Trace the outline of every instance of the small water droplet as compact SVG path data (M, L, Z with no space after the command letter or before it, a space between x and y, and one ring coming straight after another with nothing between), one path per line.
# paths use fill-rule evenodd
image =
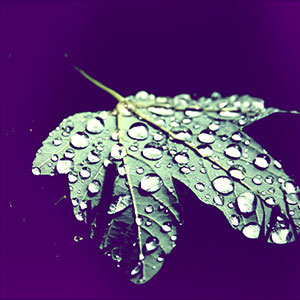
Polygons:
M220 206L224 205L224 198L221 196L218 195L214 196L213 200L216 204Z
M273 184L274 180L274 177L270 175L268 177L267 175L265 179L266 183L271 184Z
M264 170L268 168L270 163L270 157L264 154L258 154L256 158L253 161L254 166L258 169L260 170Z
M262 183L262 176L260 175L256 175L252 178L252 182L257 185L261 185Z
M128 136L132 138L133 139L140 140L144 140L148 138L149 134L149 130L147 125L141 122L137 122L130 126L129 130L128 131Z
M192 131L185 127L179 126L177 127L172 129L172 131L175 135L175 139L176 138L180 140L186 141L190 141L192 137Z
M83 132L76 132L72 137L70 143L73 147L78 149L82 149L86 148L89 144L88 137L89 139L88 135Z
M254 212L254 211L256 207L256 201L257 203L256 197L254 193L250 191L248 191L241 193L236 200L237 206L242 214L246 213L245 214Z
M62 139L59 137L58 137L53 140L53 144L56 146L60 146L62 143Z
M89 183L88 187L88 191L92 194L95 194L99 192L100 191L100 187L101 185L99 181L97 180L93 180L93 181Z
M152 173L145 175L142 179L140 183L140 187L143 191L151 193L157 192L161 187L162 186L162 182L161 178L157 175L153 173Z
M202 143L210 144L214 142L215 140L215 136L214 132L206 129L202 131L198 136L198 140Z
M91 173L91 172L90 168L86 167L82 167L84 168L81 168L80 173L80 175L82 179L86 179L90 177Z
M199 182L195 184L195 189L196 189L201 192L203 192L205 187L205 184L203 183Z
M260 231L260 226L257 224L253 223L249 223L243 227L242 232L247 238L253 239L257 239L259 237Z
M245 177L246 173L246 169L241 165L234 165L230 167L228 171L229 171L229 173L234 180L243 180Z
M52 161L54 162L58 161L58 155L56 154L54 154L51 158Z
M159 133L155 133L153 136L154 141L158 142L163 140L163 135Z
M224 152L224 154L228 157L232 159L237 159L241 157L242 151L241 147L237 144L231 144L227 146Z
M79 202L77 198L72 198L71 201L73 206L78 206L79 204Z
M79 213L75 214L76 219L79 221L83 221L84 219L84 214L81 212L77 212Z
M89 133L96 134L101 133L104 129L104 122L101 118L97 117L98 118L93 118L88 120L87 122L86 129Z
M138 265L132 269L130 273L131 276L136 276L141 270L141 269L140 265Z
M136 224L139 226L141 226L143 223L143 219L141 217L137 217L135 220Z
M151 236L149 237L148 237L146 241L145 246L146 253L151 252L155 250L159 247L159 240L156 238Z
M282 165L279 161L275 160L273 162L275 167L279 169L282 169Z
M150 204L145 207L145 212L149 214L153 212L154 210L153 206Z
M208 129L212 131L216 131L220 129L220 122L217 121L212 123L208 126Z
M65 154L64 152L64 157L68 159L73 159L75 157L75 153L73 149L66 149Z
M170 222L164 222L162 225L162 231L166 233L170 232L172 230L172 226Z
M182 167L179 169L181 173L185 174L189 174L191 170L190 169L190 168L185 166L183 167Z
M199 145L197 148L200 155L204 157L211 156L213 153L212 147L209 145Z
M177 153L174 157L174 161L179 164L187 164L189 161L189 156L188 154L183 152L181 152Z
M100 161L101 157L101 155L98 150L92 150L88 155L87 159L90 164L98 163Z
M144 168L142 167L138 167L136 171L136 173L140 175L144 173Z
M120 160L124 158L126 154L126 151L124 147L119 143L115 144L111 149L110 156L115 160Z
M34 167L33 166L32 171L33 174L39 176L37 175L41 175L41 171L40 168L36 167Z
M146 144L143 150L142 151L142 155L146 158L152 160L157 160L163 157L163 152L162 148L160 144L155 142L151 142L147 144Z
M265 201L267 205L271 206L275 206L276 204L276 202L274 198L272 197L268 197L263 200Z
M230 219L233 226L237 227L238 226L240 221L239 222L239 218L235 215L232 215Z
M241 142L243 137L242 133L238 131L237 131L233 133L231 137L231 140L235 142Z
M77 177L76 173L71 171L70 173L69 171L68 178L69 183L75 183L78 179L78 175Z
M233 183L230 179L229 177L223 176L219 176L212 181L212 185L216 191L224 195L227 195L233 192L234 188L234 184Z

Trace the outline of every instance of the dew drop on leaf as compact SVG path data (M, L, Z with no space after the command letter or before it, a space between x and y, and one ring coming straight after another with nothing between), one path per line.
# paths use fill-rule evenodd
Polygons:
M72 137L70 142L71 146L72 146L77 149L82 149L86 148L89 144L88 135L83 132L76 132Z
M149 193L153 193L158 191L161 188L162 184L161 178L157 175L153 173L152 173L145 175L141 180L140 184L140 188L144 191Z
M162 225L162 231L168 233L166 232L170 232L172 228L171 225L171 223L169 222L164 222Z
M64 157L68 159L73 159L75 157L75 153L73 149L67 149L64 154Z
M57 162L56 169L59 174L68 174L73 166L73 164L72 160L66 159L62 159Z
M142 151L142 155L146 158L152 160L157 160L163 157L163 152L162 148L160 144L153 142L149 142L151 143L146 144L143 150Z
M181 152L177 154L174 157L174 161L179 164L187 164L189 161L189 155L187 153Z
M69 171L68 178L69 183L71 183L71 184L76 182L78 179L78 175L77 177L76 173L71 171L70 173Z
M202 143L210 144L214 142L215 140L215 136L213 132L206 129L202 131L198 136L198 140Z
M145 212L149 214L153 212L154 210L153 206L150 204L145 207Z
M249 223L243 227L242 232L247 238L253 239L257 239L259 237L260 231L260 226L257 224Z
M159 240L156 238L151 236L149 237L148 237L146 241L145 246L146 253L152 252L152 251L156 250L159 246Z
M92 118L87 121L86 129L89 133L96 134L101 133L104 129L104 121L102 119L98 118Z
M58 137L53 140L53 144L56 146L60 146L62 143L62 139L59 137Z
M41 171L40 168L36 167L33 167L32 169L32 173L35 175L41 175Z
M93 181L89 183L88 187L88 191L92 194L95 194L99 192L100 191L100 187L101 185L99 181L97 180L93 180Z
M220 193L224 195L227 195L233 192L234 188L234 184L233 183L230 179L229 177L224 176L220 176L216 178L212 181L212 184L215 190Z
M276 244L284 244L290 241L292 237L292 233L286 228L277 228L277 229L271 232L270 237L272 242Z
M215 196L214 196L213 200L216 204L220 206L224 205L224 200L222 196L217 195Z
M110 152L111 158L113 158L115 160L119 160L123 159L126 154L126 152L125 148L120 144L118 143L114 145L111 149L111 154Z
M213 153L212 147L209 145L199 145L197 148L200 155L203 157L211 156Z
M228 171L232 178L236 180L243 180L245 177L246 173L246 169L241 165L234 165L230 167Z
M236 198L237 206L242 214L245 213L253 213L256 207L256 197L254 193L250 191L247 191L242 193Z
M86 167L82 167L80 171L80 175L82 179L86 179L90 177L91 173L91 172L90 168Z
M256 158L253 161L254 166L258 169L260 170L264 170L268 168L270 163L270 159L269 156L268 156L264 154L258 154Z
M94 164L99 162L101 158L101 156L98 150L93 150L90 152L89 153L87 157L87 159L90 164Z
M232 144L228 145L224 152L224 154L228 157L232 159L237 159L241 157L242 151L241 147L239 145L235 144Z
M160 116L172 116L174 114L174 110L170 108L160 107L149 107L148 110L153 113Z

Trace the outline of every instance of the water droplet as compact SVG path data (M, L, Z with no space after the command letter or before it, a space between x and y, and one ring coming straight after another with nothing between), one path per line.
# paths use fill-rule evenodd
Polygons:
M77 177L76 173L71 171L70 173L69 171L68 178L69 183L75 183L78 179L78 175Z
M161 146L160 144L155 142L151 142L151 143L146 144L143 150L142 151L142 155L146 158L152 160L156 160L160 159L163 155L163 151Z
M136 173L140 175L144 173L144 168L143 167L139 167L139 169L138 167Z
M110 155L114 160L119 160L123 159L126 154L126 152L125 148L120 144L118 143L114 145L111 150Z
M286 195L285 199L288 204L293 205L297 204L299 200L297 194L293 193L294 194L286 194Z
M145 212L149 214L153 212L154 210L153 206L150 204L145 207Z
M199 117L201 115L201 111L199 110L194 110L189 109L185 110L185 115L192 118L197 117Z
M77 198L72 198L71 201L73 206L78 206L79 204L79 202Z
M172 131L175 135L175 139L176 138L180 140L186 141L190 141L192 137L192 131L185 127L179 126L177 127L172 129Z
M242 232L247 238L253 239L257 239L259 237L260 231L260 226L257 224L253 223L249 223L243 227Z
M88 155L87 159L89 163L94 164L94 163L98 163L100 161L101 157L101 155L98 150L92 150Z
M260 175L256 175L252 178L252 182L257 185L261 185L262 183L262 176Z
M283 168L282 167L282 165L279 161L275 160L273 162L275 167L279 169Z
M229 118L236 118L241 116L241 113L237 111L220 111L219 115L222 117Z
M230 219L233 226L237 227L238 226L240 221L239 222L239 218L235 215L232 215Z
M111 138L113 141L118 141L119 139L119 130L118 129L116 130L113 132L112 131Z
M254 166L258 169L260 170L264 170L268 168L270 163L270 157L264 154L258 154L256 158L253 161Z
M195 189L196 189L201 192L203 192L205 187L205 184L203 183L199 182L195 184Z
M163 135L158 133L155 133L153 136L154 141L158 142L163 140Z
M148 237L146 241L145 246L146 253L151 252L155 250L159 247L159 240L156 238L151 236L149 237Z
M84 219L84 214L81 212L79 212L75 214L76 219L79 221L83 221Z
M241 157L242 151L241 147L237 144L231 144L227 146L224 152L224 154L228 157L232 159L237 159Z
M97 117L98 118L93 118L88 120L87 123L86 129L89 133L96 134L101 133L104 129L104 122L101 118Z
M224 176L220 176L216 178L212 181L212 184L215 190L220 193L224 195L227 195L233 192L234 188L234 184L233 183L230 179L229 177Z
M132 138L133 139L139 140L143 140L147 139L149 135L149 131L148 126L143 123L139 122L137 122L130 126L130 127L128 131L128 136Z
M89 183L88 187L88 191L92 194L95 194L99 192L100 191L100 187L101 185L99 181L98 180L94 180L90 183Z
M212 147L209 145L199 145L197 148L200 155L204 157L211 156L213 153Z
M59 174L65 174L69 173L71 169L73 166L73 162L71 160L67 159L63 159L59 160L56 166L56 169Z
M245 177L246 173L246 169L241 165L233 165L235 166L231 166L228 171L229 171L229 173L234 180L243 180Z
M62 139L59 137L58 137L53 140L53 144L56 146L60 146L62 143Z
M170 222L164 222L162 225L162 231L166 233L170 232L172 228L172 226Z
M228 208L233 209L234 207L234 203L232 202L230 202L227 204Z
M189 155L187 153L181 152L179 153L177 153L174 157L174 161L179 164L187 164L189 161Z
M51 158L52 161L54 162L58 161L58 155L56 154L54 154Z
M139 149L137 145L134 144L130 146L129 149L130 150L134 152L138 151L138 149Z
M91 173L91 172L90 168L86 167L83 167L80 171L80 175L82 179L86 179L90 177Z
M292 238L292 233L288 230L290 229L283 228L279 228L273 231L272 230L270 237L272 242L276 244L285 244L289 242Z
M273 184L274 180L273 176L269 175L268 177L267 175L265 179L266 183L271 184Z
M220 129L220 123L218 122L215 122L211 123L208 127L208 129L212 131L216 131Z
M146 226L149 227L152 225L152 221L151 220L147 220L145 223Z
M184 174L189 174L190 172L191 171L189 167L183 166L185 167L182 167L180 168L180 172Z
M137 217L135 220L136 224L139 226L141 226L143 223L143 219L141 217Z
M39 176L37 175L41 175L41 171L40 168L36 167L34 167L33 166L32 171L33 174Z
M214 142L215 140L215 136L213 131L210 131L206 129L202 131L198 136L198 140L202 143L210 144Z
M224 205L224 198L221 196L218 195L214 196L213 200L216 204L220 206Z
M173 109L168 108L164 107L160 107L158 106L156 107L149 107L148 110L153 113L157 115L164 116L170 116L174 114L174 113Z
M151 193L157 192L161 187L162 186L162 182L161 178L157 175L153 173L152 173L145 175L142 179L140 183L140 187L143 191Z
M64 157L68 159L73 159L75 155L75 153L73 149L67 149L64 154Z
M282 186L283 190L287 193L296 193L297 191L297 189L295 185L292 181L288 181L284 182Z
M80 203L80 209L83 210L87 209L87 200L82 200Z
M83 149L87 147L89 144L88 137L89 139L88 135L83 132L77 132L72 136L70 144L75 148L79 149Z
M276 202L274 198L272 197L268 197L263 200L265 201L267 205L271 206L275 206L276 204Z
M126 170L124 166L125 165L119 165L121 166L117 166L119 167L117 168L119 176L124 176L126 174Z
M250 191L247 191L242 193L236 198L237 206L239 209L241 213L253 213L256 207L256 201L257 203L256 197L254 193Z
M238 131L236 132L234 132L231 137L231 140L235 142L241 142L243 137L242 133Z

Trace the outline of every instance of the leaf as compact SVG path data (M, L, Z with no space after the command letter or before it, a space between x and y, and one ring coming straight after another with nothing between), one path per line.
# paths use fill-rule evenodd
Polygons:
M200 200L221 210L232 227L239 230L248 238L255 239L261 237L272 243L283 244L294 241L300 230L300 207L298 195L299 189L283 170L280 162L271 157L264 149L243 131L244 127L271 114L284 111L274 108L265 108L263 100L245 95L222 98L218 93L213 93L211 98L202 97L196 101L186 94L171 97L157 97L142 91L133 96L125 98L98 82L82 71L78 69L80 73L95 84L113 95L118 101L116 108L112 111L78 113L63 120L56 129L51 132L39 150L33 163L33 174L41 175L67 174L69 182L70 194L75 216L78 221L83 221L91 227L91 238L98 240L100 249L113 258L125 271L133 283L144 283L151 279L161 268L165 258L176 245L178 231L183 222L182 217L182 207L179 201L174 184L174 179L179 180L192 190ZM106 172L111 164L118 170L111 184L111 200L105 212L102 197L103 191L111 179Z

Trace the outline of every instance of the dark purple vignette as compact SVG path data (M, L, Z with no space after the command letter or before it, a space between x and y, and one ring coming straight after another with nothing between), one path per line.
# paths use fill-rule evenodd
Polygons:
M230 227L220 212L203 204L187 191L182 192L185 211L184 231L173 254L158 275L145 285L135 286L128 281L110 260L102 255L88 238L75 243L74 236L85 236L85 227L74 219L69 198L58 201L68 192L67 179L62 176L32 176L31 164L37 150L50 131L58 125L62 119L77 112L111 110L117 102L82 77L73 68L74 64L124 96L143 90L162 96L173 96L180 93L208 96L215 90L226 96L234 94L248 94L265 99L266 105L289 110L296 109L300 111L299 97L300 75L300 6L299 1L241 1L237 2L205 1L28 1L6 0L1 3L1 105L1 299L300 299L299 282L299 242L282 246L247 239ZM300 120L298 115L277 114L251 125L246 131L268 150L273 157L280 159L287 173L300 183L299 158L299 132Z

